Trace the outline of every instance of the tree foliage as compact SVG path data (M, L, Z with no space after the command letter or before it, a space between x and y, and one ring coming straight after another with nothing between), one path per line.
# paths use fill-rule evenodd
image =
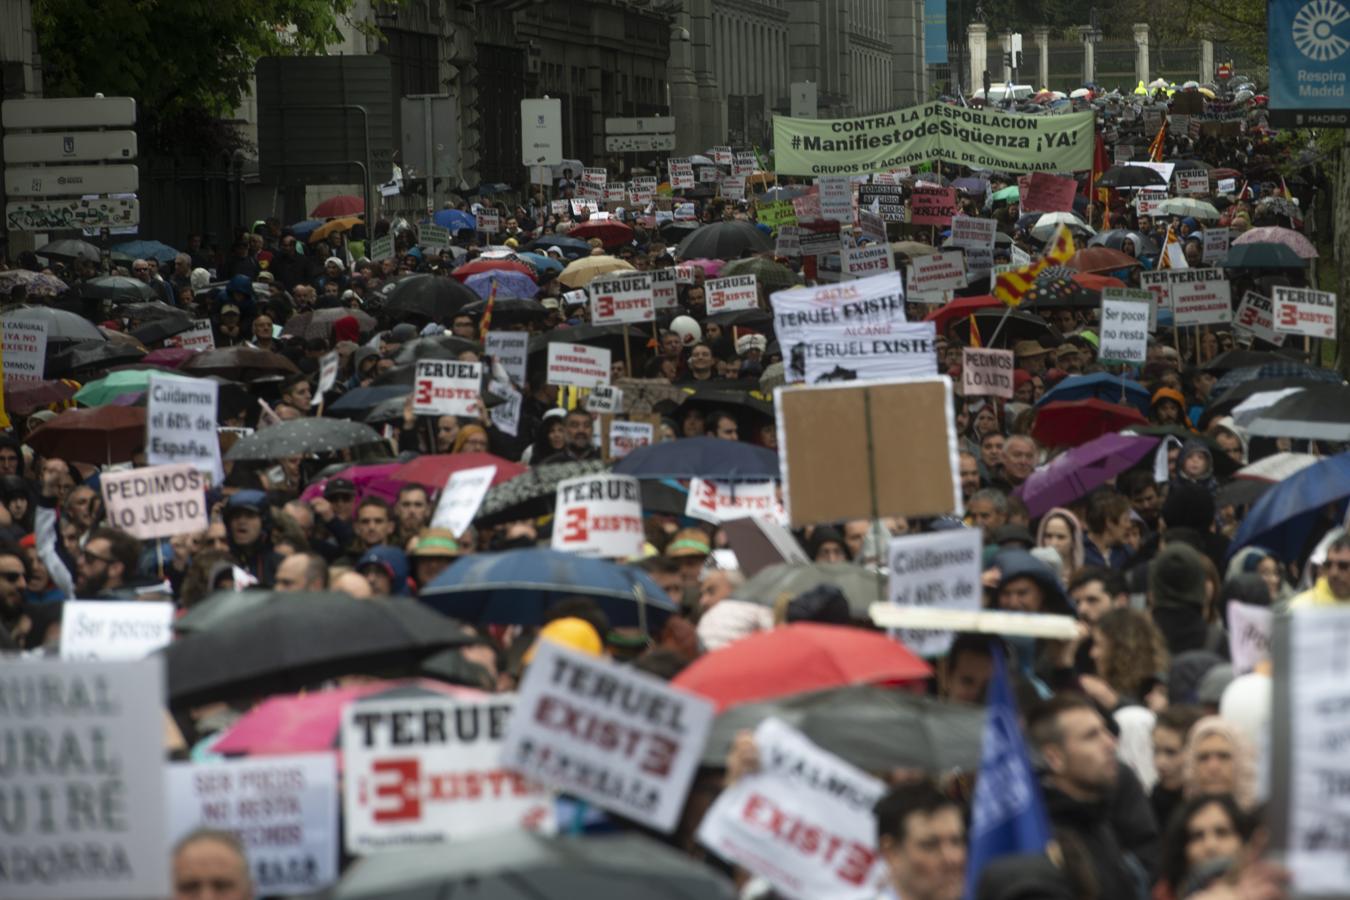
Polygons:
M247 94L256 61L265 56L318 54L340 39L339 24L348 18L355 0L97 0L33 0L33 18L44 66L44 85L47 96L131 96L137 99L142 138L155 150L176 154L207 154L231 149L232 129L219 127L219 120L230 116Z

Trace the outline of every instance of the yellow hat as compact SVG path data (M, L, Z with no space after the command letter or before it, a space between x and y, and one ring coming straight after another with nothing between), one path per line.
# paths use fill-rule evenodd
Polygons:
M547 640L590 656L599 657L603 652L603 642L595 627L583 619L575 617L564 617L548 623L541 630L538 638L523 657L523 662L528 665L532 661L541 641Z

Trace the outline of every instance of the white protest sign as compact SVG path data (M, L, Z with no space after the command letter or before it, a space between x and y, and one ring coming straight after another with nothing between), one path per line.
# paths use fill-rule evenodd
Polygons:
M1231 238L1231 229L1227 228L1212 227L1203 230L1203 246L1202 261L1206 263L1219 262L1225 258L1229 250Z
M369 245L369 252L371 260L376 261L393 258L395 247L393 234L387 234L386 236L372 239Z
M759 300L756 275L751 274L722 277L705 281L705 303L708 314L757 309Z
M413 412L417 415L447 415L473 417L479 415L482 363L451 360L422 359L417 361L415 374L413 396Z
M324 396L335 384L339 366L339 360L337 351L330 351L320 359L320 375L317 387L312 398L311 406L317 406L323 402Z
M738 177L747 177L753 174L756 167L756 160L754 152L750 151L740 151L735 153L731 166L731 170L732 174Z
M984 349L965 347L962 352L962 370L963 392L965 396L991 396L1011 400L1014 391L1013 376L1015 363L1013 351L993 349Z
M1230 655L1235 676L1253 671L1258 664L1270 657L1273 611L1269 608L1228 599L1226 607Z
M971 528L892 538L888 553L890 570L889 589L890 602L898 606L932 608L962 611L974 611L980 608L982 599L981 576L981 529ZM943 655L949 650L954 636L952 632L905 629L893 634L916 654L927 657Z
M468 529L496 475L496 465L491 465L460 470L452 473L448 479L438 501L431 523L431 527L447 529L458 538Z
M656 439L652 423L617 420L610 423L608 454L611 459L621 459L635 450L652 445Z
M209 379L153 373L148 377L146 421L146 461L152 465L188 463L210 476L215 484L223 483L224 478L217 427L217 416L219 383Z
M712 723L714 708L710 701L671 687L663 680L601 658L586 656L549 641L541 641L519 689L517 711L508 724L502 761L507 768L623 816L669 834L676 827Z
M712 148L710 154L715 164L719 166L731 166L734 160L734 152L730 146L717 146Z
M912 323L892 322L863 328L852 325L822 327L803 343L806 382L813 384L830 381L871 380L933 376L938 375L935 322Z
M1236 192L1237 186L1235 178L1218 179L1216 186L1218 193L1225 194L1232 194Z
M843 251L843 270L846 275L856 278L865 277L893 270L893 254L887 244L858 247L846 247Z
M1170 270L1169 275L1171 298L1175 325L1179 327L1214 324L1228 324L1232 317L1230 286L1224 270L1211 268L1191 268L1179 270Z
M489 331L486 337L485 353L501 365L514 385L523 386L526 382L529 333L522 331Z
M626 185L622 182L608 182L604 185L603 192L603 199L606 204L611 205L618 205L625 202L626 190Z
M774 520L786 525L786 519L775 482L727 482L694 478L690 480L685 512L686 516L718 524L722 522L749 517Z
M971 249L993 248L995 240L997 223L992 219L957 215L953 217L949 242L952 246Z
M876 827L872 809L885 792L885 783L822 749L779 719L767 718L754 731L754 742L759 754L760 767L721 792L702 820L697 835L699 842L724 858L769 881L777 891L794 900L861 900L878 896L882 872L876 845Z
M907 275L906 286L911 293L928 293L955 290L967 286L967 279L960 254L936 253L911 257Z
M174 464L103 473L100 480L109 524L141 539L150 539L205 530L210 525L204 494L210 486L209 478L199 470L187 464Z
M501 222L500 213L495 210L484 208L476 216L477 230L486 234L494 234L500 232L501 228Z
M19 380L38 381L43 379L45 371L46 350L48 338L48 321L42 320L10 319L3 322L3 375L6 380Z
M1336 294L1306 289L1277 286L1273 288L1274 326L1278 332L1325 339L1334 339L1336 334L1337 310Z
M166 782L170 798L170 841L177 841L200 827L235 833L245 849L255 891L259 896L307 894L326 888L338 879L338 780L335 754L328 752L170 765Z
M557 485L555 515L551 545L553 549L587 555L621 559L640 556L645 538L642 518L640 486L636 478L621 475L597 474L566 479Z
M853 184L848 176L820 176L818 179L821 217L828 220L834 220L843 223L851 223L853 219Z
M503 401L489 408L489 415L494 427L513 438L518 435L523 396L522 392L509 384L494 380L490 387L490 392L504 398Z
M1178 172L1175 177L1176 190L1179 195L1205 195L1209 193L1209 178L1206 172Z
M783 225L778 228L776 236L775 249L775 255L782 257L801 257L801 252L800 236L801 232L800 226L792 225L793 226Z
M653 320L655 307L651 276L647 273L620 272L596 278L588 287L591 300L591 324L598 325L632 322L649 322Z
M163 658L154 657L134 662L71 662L39 658L0 662L0 747L10 748L0 793L5 814L0 839L0 895L8 900L125 900L136 897L170 896L169 860L164 767ZM28 747L23 765L16 755L21 747Z
M619 388L609 385L602 385L591 389L586 398L585 406L587 411L594 414L611 413L619 413L623 411L623 391Z
M68 660L126 661L142 659L171 642L174 604L169 602L68 600L61 607L60 658Z
M347 851L356 854L395 851L521 827L552 829L552 795L500 765L503 743L516 699L509 694L487 697L409 697L401 699L362 700L345 706L342 725L343 807Z
M737 201L744 201L746 194L746 178L734 176L725 176L720 179L719 191L723 199Z
M1146 363L1150 313L1153 304L1151 292L1144 290L1108 287L1103 290L1102 311L1099 335L1099 358L1122 363L1141 364Z
M1343 603L1324 607L1293 610L1288 620L1289 636L1286 654L1277 655L1272 729L1274 740L1288 743L1281 772L1271 774L1288 786L1271 799L1287 807L1287 830L1278 844L1285 850L1281 863L1291 873L1290 897L1344 897L1346 891L1347 845L1350 841L1350 793L1343 789L1347 776L1346 735L1350 733L1350 619Z
M677 160L673 159L669 162L670 183L673 190L693 190L696 185L692 164L686 159Z
M869 210L860 209L858 214L860 235L863 239L872 241L888 247L886 228L886 221L879 213L875 213Z
M546 383L557 386L570 386L588 388L611 383L611 353L609 349L555 342L548 345Z
M1253 291L1246 291L1235 314L1234 321L1235 331L1266 341L1277 346L1282 346L1286 336L1274 330L1274 307L1270 299Z
M652 303L655 310L672 309L678 307L678 274L675 267L666 267L652 270L646 273L650 280Z
M215 349L214 335L211 320L207 318L193 320L191 329L170 337L165 340L166 345L191 349L208 350Z
M589 304L589 296L584 288L563 292L562 299L564 306L585 306Z
M1171 296L1171 282L1168 276L1170 269L1159 271L1141 271L1139 275L1141 288L1150 292L1154 301L1150 316L1150 329L1156 328L1156 313L1160 311L1171 311L1172 307Z
M702 271L699 267L687 265L676 265L673 268L677 285L692 285L697 283L698 278Z
M428 223L418 226L419 245L432 249L441 250L448 248L451 242L451 234L449 228Z
M1167 200L1169 196L1165 189L1141 189L1136 193L1135 204L1138 216L1155 216L1159 214L1159 208L1163 202Z

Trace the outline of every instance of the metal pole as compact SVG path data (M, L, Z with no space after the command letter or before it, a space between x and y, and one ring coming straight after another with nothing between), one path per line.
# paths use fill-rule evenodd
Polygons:
M432 99L429 95L422 98L424 117L426 168L426 191L427 213L429 217L434 215L435 205L434 185L435 169L433 150L434 145L433 136L434 129Z

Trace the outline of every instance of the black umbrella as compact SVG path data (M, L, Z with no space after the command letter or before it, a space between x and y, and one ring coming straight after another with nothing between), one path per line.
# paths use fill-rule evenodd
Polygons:
M465 646L478 640L457 623L410 599L358 600L342 593L289 594L283 602L264 603L243 614L220 619L212 626L179 639L164 649L171 706L183 708L224 700L298 691L321 681L345 675L368 674L389 677L414 674L421 659L448 647Z
M287 320L282 335L296 335L306 339L315 338L327 338L332 336L334 323L338 320L349 316L355 318L361 333L369 334L375 330L377 323L373 317L363 311L344 308L328 308L299 313Z
M1302 258L1290 248L1282 244L1266 243L1232 244L1227 255L1220 264L1225 268L1272 269L1303 269L1308 267L1308 260Z
M742 326L754 328L760 328L772 325L773 319L772 314L762 310L754 309L746 309L710 314L705 321L726 327L735 326Z
M155 294L149 285L137 279L123 276L107 276L80 283L79 290L81 296L90 299L124 300L130 302L155 300Z
M104 336L93 323L79 315L65 310L44 306L23 305L9 310L0 315L0 323L7 324L12 322L35 323L44 323L48 343L59 341L75 342L82 341L104 340Z
M1161 174L1149 167L1124 165L1110 167L1099 177L1096 183L1099 187L1122 188L1136 188L1157 185L1166 186L1168 182Z
M528 352L532 354L546 351L549 343L569 343L603 347L607 347L616 352L622 352L624 344L624 334L626 329L630 339L630 346L634 349L644 346L651 333L635 325L615 324L611 325L586 325L570 328L555 329L545 333L533 335L528 343Z
M716 718L703 754L703 765L723 768L730 745L738 731L753 728L771 715L804 732L813 742L864 770L886 774L897 768L914 768L936 774L956 770L975 771L978 767L985 714L983 708L940 701L892 689L872 686L851 686L731 707Z
M364 857L349 869L332 894L333 900L446 900L451 897L478 900L642 900L732 900L737 894L730 880L710 867L698 864L679 851L635 832L586 835L545 836L522 830L509 830L483 837Z
M1201 367L1205 371L1221 373L1236 369L1262 366L1271 363L1286 363L1297 360L1287 354L1273 351L1257 351L1246 349L1235 349L1219 354Z
M662 223L658 228L658 232L666 241L678 243L703 226L700 222L686 220L676 221L672 220Z
M566 260L572 260L589 255L592 248L587 241L562 235L544 235L528 244L523 249L544 253L551 247L556 247Z
M106 369L116 365L138 361L145 355L144 351L130 344L100 340L80 342L50 357L48 364L48 377L58 377L90 368Z
M1336 442L1350 441L1350 385L1338 384L1315 384L1284 398L1261 412L1247 426L1249 433L1255 436L1280 437Z
M244 346L233 346L200 352L182 364L179 371L194 375L219 375L236 380L250 381L259 378L295 374L300 371L291 360L275 352Z
M184 318L191 320L192 316L188 311L171 305L161 300L122 302L115 304L115 311L119 316L141 323L167 318L179 319Z
M165 317L146 322L129 333L144 345L149 345L166 338L190 330L194 327L193 322L190 318L184 317L169 318Z
M326 408L325 415L362 421L368 421L368 415L385 401L392 400L397 401L400 413L408 392L400 385L389 385L354 387Z
M285 421L262 428L241 439L230 449L225 458L230 461L251 460L273 460L283 457L330 451L337 451L381 442L381 436L365 424L339 419L308 417Z
M421 359L457 359L463 352L470 351L481 354L484 350L481 344L446 333L416 339L402 345L393 360L400 365L411 363Z
M76 239L61 239L47 244L35 251L36 255L47 258L52 257L75 260L84 260L97 263L101 258L101 253L97 247L85 241Z
M419 274L400 280L390 292L384 306L385 311L396 317L415 315L433 321L445 323L466 304L476 302L479 298L475 292L455 278L425 274Z
M960 340L968 344L970 335L970 317L974 317L984 345L1010 348L1019 341L1028 340L1036 341L1049 334L1056 339L1047 346L1056 345L1060 342L1058 333L1042 318L1034 314L1017 310L1007 313L996 310L978 310L970 316L962 316L950 325L950 330ZM1000 331L999 326L1006 313L1007 319ZM998 333L997 343L993 343L996 329Z
M765 232L748 222L740 220L718 222L704 226L686 237L678 245L676 255L678 259L713 259L734 260L749 253L772 252L774 248L773 241Z
M1023 307L1041 309L1070 308L1094 309L1101 303L1101 294L1084 286L1073 277L1080 272L1064 267L1053 266L1041 271L1023 298Z
M491 326L495 326L525 324L541 320L547 316L548 310L538 300L518 297L499 297L493 300ZM461 307L460 313L472 315L476 318L481 318L487 308L488 301L484 299Z
M362 419L367 425L380 425L401 420L404 406L404 396L390 398L382 401L377 404L366 413Z
M771 395L761 392L756 382L747 380L742 382L720 382L694 387L687 385L680 386L685 396L678 404L680 408L699 408L706 411L725 410L733 413L748 412L771 420L774 416L774 405Z
M607 471L608 463L592 461L536 465L528 471L489 489L474 520L480 524L495 524L553 514L558 483L570 478Z

